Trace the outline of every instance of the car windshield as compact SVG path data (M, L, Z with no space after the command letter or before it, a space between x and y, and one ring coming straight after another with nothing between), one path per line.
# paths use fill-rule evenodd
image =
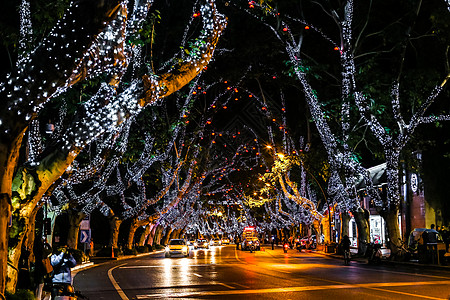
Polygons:
M169 245L184 245L184 241L182 240L171 240L169 243Z

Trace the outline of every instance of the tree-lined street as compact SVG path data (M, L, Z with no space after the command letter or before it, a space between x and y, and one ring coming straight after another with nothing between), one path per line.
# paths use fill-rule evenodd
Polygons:
M76 1L64 0L6 0L0 12L0 284L0 299L41 299L41 288L72 283L61 281L75 264L152 253L126 262L112 262L78 273L76 287L94 299L105 297L129 299L180 297L203 298L266 297L303 298L419 297L437 299L448 297L448 271L444 267L450 264L450 205L447 188L450 177L450 88L450 0L403 0L392 2L364 0L192 0L180 1L134 0ZM154 251L186 251L186 242L217 245L221 240L239 241L245 247L258 249L261 243L277 242L309 251L282 253L279 248L249 253L228 246L192 251L188 258L166 258ZM358 260L347 267L327 254L341 256L351 248ZM384 261L379 267L360 262L369 258L371 262ZM413 263L409 268L397 263Z
M290 250L285 254L279 246L272 250L269 244L261 251L252 252L236 250L234 245L215 247L208 250L193 250L188 258L180 257L166 258L160 253L134 259L110 262L94 268L80 271L75 278L75 287L91 299L123 300L128 299L169 299L173 298L206 299L357 299L365 298L378 299L447 299L450 294L450 270L435 270L409 266L393 265L371 266L361 262L352 262L350 266L344 266L342 260L315 253Z

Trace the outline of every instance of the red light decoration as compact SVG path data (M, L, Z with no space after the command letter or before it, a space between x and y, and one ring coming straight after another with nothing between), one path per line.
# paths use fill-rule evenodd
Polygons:
M195 17L199 17L200 16L200 12L197 12L193 14L194 19Z
M335 51L339 51L340 49L340 48L336 46L335 48L334 46L334 49Z
M284 32L287 32L288 30L287 26L286 28L285 26L283 29Z
M306 29L304 30L309 30L311 28L308 26L303 27Z
M249 98L253 97L250 93Z

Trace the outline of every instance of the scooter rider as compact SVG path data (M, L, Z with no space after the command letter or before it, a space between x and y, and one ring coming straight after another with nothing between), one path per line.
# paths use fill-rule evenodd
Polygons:
M61 289L64 291L72 284L71 268L76 266L76 261L70 252L70 249L66 245L59 248L58 251L51 256L51 263L53 267L54 271L52 279L52 286L51 295L52 299L55 299Z

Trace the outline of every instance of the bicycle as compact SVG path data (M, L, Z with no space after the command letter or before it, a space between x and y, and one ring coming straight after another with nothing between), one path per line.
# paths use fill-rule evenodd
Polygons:
M344 264L346 265L350 265L351 255L349 250L344 250Z

